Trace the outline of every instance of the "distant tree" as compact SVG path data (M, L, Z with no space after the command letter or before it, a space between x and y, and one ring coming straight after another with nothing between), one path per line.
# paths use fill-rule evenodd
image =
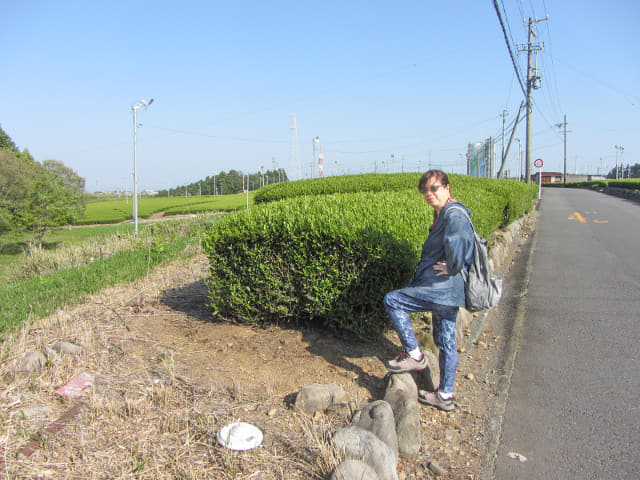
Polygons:
M616 166L607 174L606 178L610 179L614 179L619 178L619 179L626 178L640 178L640 164L636 163L635 165L631 166L627 164L626 166L621 165L617 165L617 177L616 174Z
M20 220L24 228L32 233L32 243L41 246L44 235L49 230L56 227L72 224L85 213L84 180L73 171L58 161L48 160L41 165L34 179L25 201L25 207L21 214Z
M0 151L6 151L16 153L18 153L18 150L15 144L12 140L2 129L0 124Z
M11 151L0 151L0 234L23 229L23 224L21 218L26 208L27 197L32 188L34 178L39 167L28 154L15 153Z

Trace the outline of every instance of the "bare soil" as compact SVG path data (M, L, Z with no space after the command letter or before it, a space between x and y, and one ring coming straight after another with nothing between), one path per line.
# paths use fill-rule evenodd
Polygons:
M388 379L383 360L399 354L399 341L392 330L376 343L311 329L280 326L258 327L233 323L214 317L207 306L207 259L200 254L157 270L135 283L118 285L93 295L86 303L65 308L49 318L31 324L1 344L2 366L0 469L7 478L120 478L327 479L338 461L329 441L333 432L349 422L353 409L367 402L383 398ZM450 414L422 405L422 443L419 456L401 459L398 469L400 479L436 478L428 463L435 462L446 471L438 479L477 479L486 450L485 432L495 383L500 337L490 320L473 352L463 352L457 379L457 409ZM343 406L310 417L291 409L295 395L303 385L328 382L342 386L347 393ZM245 452L233 452L219 445L214 436L222 426L234 421L250 422L265 432L261 447ZM60 340L82 345L83 353L49 361L40 371L27 375L15 373L15 366L25 353L47 347ZM87 397L71 399L53 393L75 375L85 372L94 374L94 384ZM81 406L55 428L51 425L76 405ZM33 452L23 449L30 441Z

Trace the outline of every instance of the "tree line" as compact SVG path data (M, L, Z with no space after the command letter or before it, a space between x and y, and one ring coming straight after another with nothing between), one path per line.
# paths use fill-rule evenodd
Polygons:
M612 169L607 175L606 178L609 179L637 178L640 178L640 164L636 163L636 164L632 166L628 164L626 166L618 165Z
M22 234L28 231L31 235L28 247L36 244L41 246L44 235L49 229L73 223L85 214L85 179L57 160L46 160L41 163L34 160L27 149L20 151L10 137L0 127L0 235L9 233Z
M289 181L284 169L268 170L260 172L245 174L241 172L233 169L228 172L223 172L189 184L159 191L157 196L183 196L232 194L242 192L248 190L252 191L269 184Z

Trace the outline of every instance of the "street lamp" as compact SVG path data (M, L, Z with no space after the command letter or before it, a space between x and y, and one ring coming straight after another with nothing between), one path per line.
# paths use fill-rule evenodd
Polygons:
M616 166L615 170L616 178L617 180L619 178L618 169L618 151L620 151L621 155L621 168L623 168L623 164L622 155L624 148L625 147L616 145L614 147L616 150ZM624 170L622 170L622 177L624 180Z
M137 133L137 110L142 107L148 107L153 101L153 97L148 101L142 100L136 104L132 105L133 117L133 128L134 126L133 135L133 213L135 234L137 235L138 231L138 222L137 199L137 166L136 155Z

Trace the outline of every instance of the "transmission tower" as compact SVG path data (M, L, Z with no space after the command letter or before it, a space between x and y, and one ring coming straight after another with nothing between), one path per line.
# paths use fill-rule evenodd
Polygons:
M296 118L295 112L290 115L291 146L290 149L290 161L292 172L292 180L297 180L301 179L301 162L299 153L299 149Z

